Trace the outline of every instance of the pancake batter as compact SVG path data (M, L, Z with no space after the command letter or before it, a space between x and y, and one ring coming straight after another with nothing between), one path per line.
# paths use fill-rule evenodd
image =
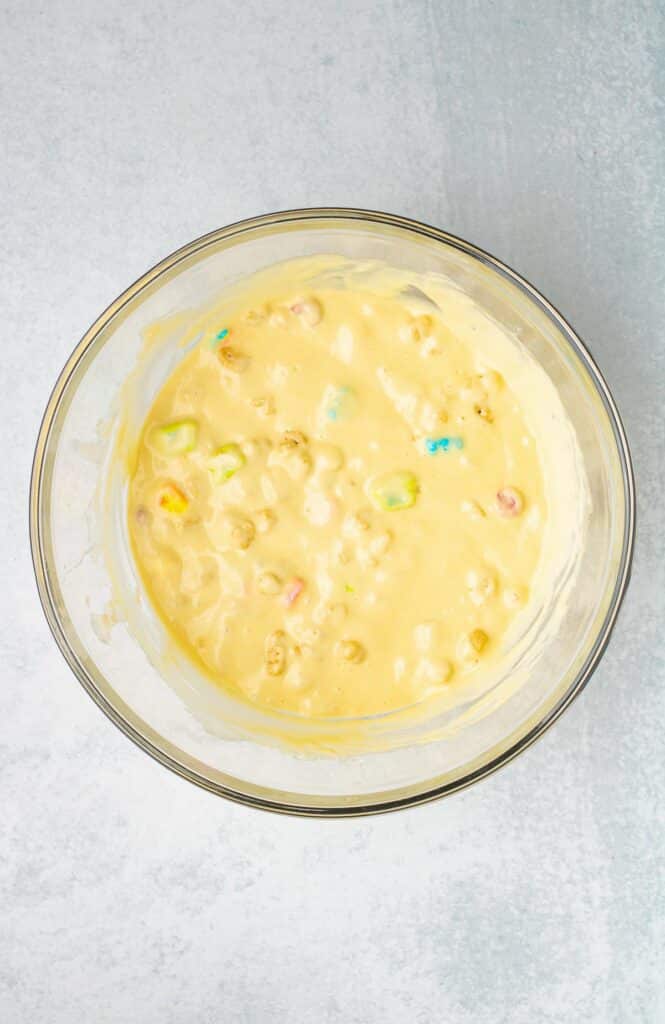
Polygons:
M239 697L268 708L310 716L359 716L402 708L451 687L463 687L467 677L505 657L507 632L529 603L542 550L549 509L541 453L520 392L537 366L511 380L510 343L469 301L452 287L440 291L435 303L402 272L321 274L318 258L281 266L245 285L241 298L197 323L198 342L163 385L146 419L132 466L128 507L129 536L142 580L170 635L220 684Z

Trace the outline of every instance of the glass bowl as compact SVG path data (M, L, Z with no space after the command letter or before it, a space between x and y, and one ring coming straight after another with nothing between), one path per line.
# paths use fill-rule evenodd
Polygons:
M129 288L99 318L81 340L60 375L46 409L35 452L30 499L31 544L40 597L53 635L77 678L111 720L150 755L185 778L217 794L256 807L301 814L340 816L385 811L436 798L467 786L508 762L548 728L586 684L606 647L629 577L634 535L634 484L627 442L613 399L590 353L559 313L523 278L484 251L442 231L398 216L352 209L304 209L245 220L202 237L169 256ZM552 378L578 437L592 501L592 512L575 585L557 632L501 700L477 700L436 722L385 715L355 723L290 721L288 742L281 741L270 714L238 706L210 682L193 678L191 665L159 662L160 626L143 598L126 586L130 616L114 616L114 586L107 553L123 534L123 488L99 500L119 420L121 396L135 370L145 328L207 304L228 284L279 261L317 253L334 253L354 259L377 259L399 268L444 274L520 340ZM145 411L180 351L175 345L141 375L139 393ZM128 556L121 542L112 556L119 566ZM340 747L339 736L357 738ZM131 565L119 576L132 580Z

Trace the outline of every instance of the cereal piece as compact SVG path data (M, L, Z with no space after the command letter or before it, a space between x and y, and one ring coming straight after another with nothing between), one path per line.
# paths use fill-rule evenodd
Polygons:
M388 550L392 544L393 536L389 530L381 531L370 540L369 549L372 555L377 559L382 557Z
M278 328L282 328L286 327L287 319L285 312L281 308L270 312L268 319L268 323L271 327Z
M421 343L420 352L422 357L427 357L440 354L442 351L442 347L439 341L435 337L429 336Z
M521 514L524 506L524 500L520 491L512 487L505 487L498 491L496 495L496 502L499 513L503 516L508 517L515 517Z
M305 587L305 581L298 577L295 577L289 581L288 581L284 590L283 601L286 607L292 607L298 599Z
M277 448L269 457L269 465L280 467L286 472L291 479L297 482L304 480L311 470L312 466L312 460L306 436L300 431L294 430L289 430L282 435Z
M198 425L196 421L188 419L167 424L153 429L150 436L150 444L162 455L171 456L184 454L194 449L197 443L198 435Z
M386 529L375 534L366 532L356 534L357 543L355 552L358 563L365 568L372 568L376 567L389 548L392 542L392 533Z
M306 436L303 432L296 430L289 430L284 432L280 440L279 445L280 448L290 450L306 446L308 444L308 440Z
M279 458L276 465L272 464L276 460L272 454L269 458L269 468L267 472L261 474L259 481L261 490L263 497L267 504L271 506L288 497L291 490L290 482L285 470L276 472L280 467Z
M233 373L242 373L246 371L250 364L250 360L249 356L240 350L229 345L224 344L219 349L217 355L223 367Z
M264 321L267 316L267 312L265 308L261 308L259 309L252 309L246 312L244 316L244 320L249 326L253 327Z
M479 376L480 383L488 395L494 394L499 391L500 391L504 383L502 376L497 372L493 370L483 371Z
M275 414L275 402L271 396L263 396L252 399L251 405L257 410L258 414L264 417L268 417Z
M485 393L478 383L473 383L471 379L467 378L465 382L460 388L458 392L458 396L461 401L465 403L482 404L486 397Z
M223 484L245 465L246 460L239 446L233 442L219 448L210 459L208 465L208 471L213 485L217 486Z
M315 299L298 300L289 307L292 313L296 315L304 325L310 328L315 327L321 321L323 314L321 304Z
M488 423L492 423L494 419L493 413L489 407L485 405L476 404L474 407L474 410L478 417Z
M282 583L278 576L273 573L267 572L262 572L257 579L257 588L259 592L265 595L276 595L282 590Z
M328 525L338 514L339 506L336 500L317 488L315 487L307 490L304 505L304 511L306 519L315 526L320 527Z
M441 658L434 659L426 658L421 658L416 667L414 674L414 681L421 686L425 686L428 692L444 687L452 676L453 672L453 665L449 660Z
M382 511L394 511L408 509L414 505L419 493L419 485L416 477L408 471L398 471L381 475L371 480L368 486L368 494L375 507Z
M415 627L413 632L416 649L422 652L432 651L441 642L442 636L441 624L433 620L424 622L420 623Z
M342 531L345 536L356 538L370 529L370 522L366 513L362 511L357 511L345 517L342 526Z
M282 450L269 459L269 465L281 467L286 473L290 479L296 482L303 482L310 472L312 467L311 457L307 449L301 448L302 449Z
M488 643L489 638L486 632L480 628L476 628L470 632L467 639L470 646L476 653L481 653Z
M423 341L430 333L433 325L433 321L431 316L424 314L412 318L410 322L399 328L398 333L400 340L407 343Z
M339 642L336 646L335 650L338 657L352 664L360 664L366 658L366 651L362 644L356 640L346 639Z
M341 468L344 462L344 456L342 451L338 446L327 444L321 444L316 447L315 454L315 467L317 471L326 472L336 472Z
M247 439L242 442L240 446L242 452L246 459L259 458L266 458L272 449L274 445L269 437L256 437L251 439Z
M161 509L170 515L181 516L186 512L189 506L189 501L183 491L174 484L168 482L160 489L158 497L158 504Z
M492 597L496 591L496 582L495 578L489 571L481 570L470 570L467 574L466 580L470 598L473 603L478 606L482 605Z
M230 535L233 546L241 550L246 550L251 544L255 537L255 527L252 521L248 519L238 518L231 526Z
M285 672L287 660L286 639L286 633L282 630L274 630L266 639L264 647L264 663L267 673L272 676L277 676L281 675Z
M266 533L275 525L277 518L274 512L267 507L256 512L254 517L257 530L262 533Z
M436 438L425 438L425 448L428 454L433 455L440 451L447 452L452 449L462 450L464 446L463 438L457 436L443 436Z

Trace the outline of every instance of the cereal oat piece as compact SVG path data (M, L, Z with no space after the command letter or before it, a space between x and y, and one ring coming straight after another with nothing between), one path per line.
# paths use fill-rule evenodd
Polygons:
M474 410L478 417L488 423L492 423L494 419L493 413L489 407L485 405L477 404L474 406Z
M398 335L401 341L407 342L418 342L422 341L429 336L433 326L433 322L432 317L426 314L413 317L411 321L399 328Z
M275 513L270 508L265 508L256 512L254 516L256 527L259 532L264 533L268 532L275 524L277 520Z
M489 642L489 638L486 632L480 628L476 628L461 637L458 647L459 654L468 665L472 666L478 663L481 655Z
M316 447L314 455L316 470L325 473L338 471L342 466L344 462L344 455L341 449L337 446L326 444L320 444Z
M429 658L421 658L418 663L415 670L414 675L415 682L426 687L426 692L431 692L444 687L449 680L453 673L453 666L451 662L446 659L440 658L433 659Z
M441 624L435 620L429 620L418 624L414 628L413 633L415 645L417 650L424 653L434 650L441 643L442 637L442 633Z
M260 593L267 595L276 595L282 590L282 583L278 576L273 573L267 572L262 572L257 579L257 587Z
M251 403L253 407L257 410L258 414L262 416L267 417L274 415L275 411L275 403L272 396L262 396L253 399Z
M233 545L240 550L246 550L251 544L255 536L255 528L253 522L248 519L237 519L231 527L231 540Z
M338 515L339 509L339 503L323 491L317 488L312 488L306 494L304 505L304 512L307 519L313 526L322 527L328 524Z
M466 580L470 598L473 603L479 606L483 604L491 598L496 591L496 580L491 572L483 570L470 570L467 574Z
M502 376L497 372L493 370L489 370L482 372L479 376L480 382L485 391L489 394L493 394L499 391L503 386L504 382Z
M370 542L369 547L371 554L376 558L380 558L387 552L391 545L393 540L393 536L391 532L387 530L379 532Z
M286 668L287 657L286 644L286 633L282 630L274 630L266 639L264 649L264 663L267 673L272 676L278 676L283 674Z
M247 311L244 317L245 322L250 326L255 326L265 320L267 316L267 310L264 308L259 308L257 309L251 309Z
M228 370L234 373L240 373L244 372L248 369L250 362L249 356L240 350L229 345L222 345L218 351L218 357L223 367Z
M347 536L356 537L370 529L370 523L366 513L361 511L357 511L345 517L342 526L343 533Z
M353 664L359 664L365 659L366 655L365 649L361 643L355 640L347 639L339 642L336 648L337 655L342 659Z
M472 630L468 637L469 642L472 648L479 654L487 645L489 638L486 632L481 629L477 628Z
M302 432L297 430L289 430L284 432L280 440L279 445L280 448L289 449L294 449L306 446L308 442L306 435Z
M280 466L291 479L297 482L303 481L311 471L312 465L312 460L306 436L299 430L288 430L282 436L276 450L272 452L269 458L269 466Z

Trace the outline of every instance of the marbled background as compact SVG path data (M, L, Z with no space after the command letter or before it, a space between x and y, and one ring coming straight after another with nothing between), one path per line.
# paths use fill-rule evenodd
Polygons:
M2 456L0 482L4 529L1 628L0 1020L5 1024L218 1024L412 1024L548 1024L665 1021L663 554L663 345L665 241L664 4L658 0L483 2L479 0L291 0L10 2L0 3L2 299ZM589 688L543 740L498 775L445 802L378 819L335 822L286 819L229 805L177 779L132 746L98 711L68 671L47 631L32 578L27 537L28 474L40 416L54 380L72 346L103 307L146 268L189 239L232 220L279 208L314 204L367 206L411 215L470 238L524 272L566 313L596 354L619 403L633 449L639 493L639 541L631 588L609 651Z

